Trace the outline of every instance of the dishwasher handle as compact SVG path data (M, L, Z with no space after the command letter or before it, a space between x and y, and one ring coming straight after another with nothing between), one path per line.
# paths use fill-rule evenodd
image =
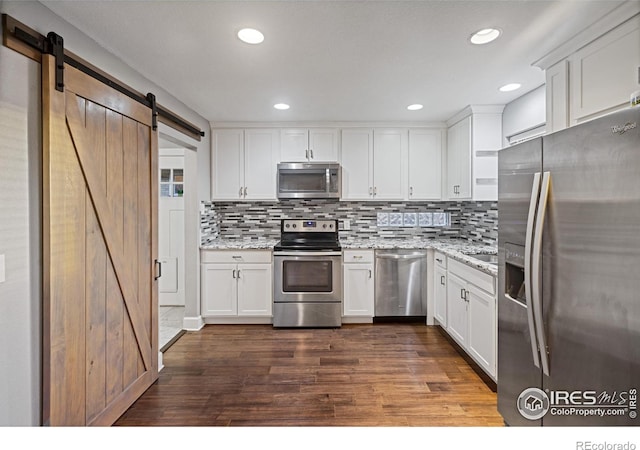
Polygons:
M377 257L375 258L389 259L400 260L421 259L426 257L426 255L418 254L420 255L407 255L385 254L379 254L375 256Z

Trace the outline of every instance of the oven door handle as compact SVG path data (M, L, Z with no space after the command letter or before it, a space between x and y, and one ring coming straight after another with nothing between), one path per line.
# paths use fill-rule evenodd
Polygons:
M342 252L336 252L330 251L332 252L314 251L278 251L274 253L274 257L285 256L329 256L342 256Z

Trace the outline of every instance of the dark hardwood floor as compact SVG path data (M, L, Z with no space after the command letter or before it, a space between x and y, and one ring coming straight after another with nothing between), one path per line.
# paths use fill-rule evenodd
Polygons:
M496 408L496 395L479 377L435 327L404 323L378 323L362 325L344 325L338 329L275 329L269 325L209 325L197 332L187 332L164 353L164 367L158 379L128 411L116 422L116 426L438 426L503 426L503 421Z

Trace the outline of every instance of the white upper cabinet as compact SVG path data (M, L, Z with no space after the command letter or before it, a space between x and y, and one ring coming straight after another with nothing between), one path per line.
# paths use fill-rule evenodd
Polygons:
M337 129L329 128L316 128L312 129L300 128L281 129L281 162L335 162L339 160L339 147L338 138L339 134Z
M341 160L342 176L342 199L351 200L368 200L372 198L373 160L373 130L369 129L350 129L346 130L342 130L342 156Z
M225 129L213 131L212 140L212 200L224 200L228 201L243 200L276 200L276 166L279 152L278 137L278 130L268 129Z
M402 129L344 129L342 133L342 199L349 200L401 200L405 198L406 188L407 158L407 131Z
M442 130L418 129L409 130L408 165L409 188L408 195L409 200L440 200L442 196Z
M471 198L471 117L466 117L449 128L447 133L448 153L448 159L447 194L450 199L467 199Z
M571 124L576 124L628 106L631 93L640 88L640 16L618 27L575 53L569 57L570 89L570 118Z
M497 201L498 163L498 153L502 146L502 117L503 105L484 105L482 106L470 106L448 122L450 126L447 133L447 194L450 199L471 199L481 201Z
M240 129L213 130L212 141L212 166L211 170L212 178L211 182L212 188L212 198L222 200L238 200L243 198L244 178L244 131Z
M553 51L533 64L546 72L546 132L551 133L601 116L628 107L631 93L640 88L640 3L631 1L623 4L610 14L603 17Z

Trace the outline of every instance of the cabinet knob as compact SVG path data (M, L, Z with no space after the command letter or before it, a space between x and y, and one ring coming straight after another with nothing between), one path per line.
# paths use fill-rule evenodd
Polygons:
M411 185L410 189L410 193L409 191L410 196L413 196L413 188Z

